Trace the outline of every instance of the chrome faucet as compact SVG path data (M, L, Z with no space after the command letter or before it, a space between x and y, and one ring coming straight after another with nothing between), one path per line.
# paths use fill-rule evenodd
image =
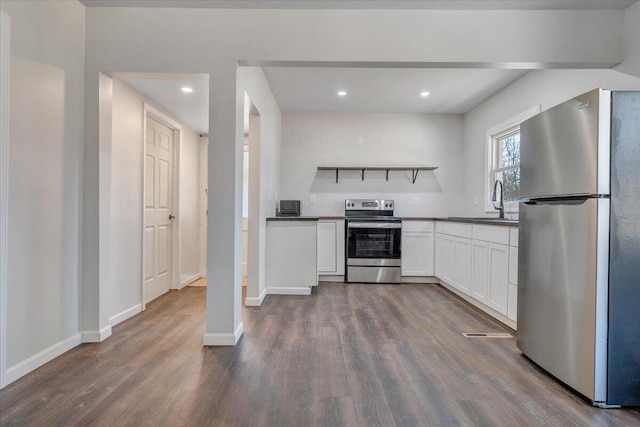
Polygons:
M494 184L492 200L495 209L499 210L499 218L504 220L504 203L503 190L503 186L502 182L498 178ZM499 200L497 196L497 192L498 184L500 187ZM500 203L496 206L497 201Z

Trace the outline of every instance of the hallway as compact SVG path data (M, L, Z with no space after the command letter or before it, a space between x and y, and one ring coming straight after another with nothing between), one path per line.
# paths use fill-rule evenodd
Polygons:
M639 410L598 410L561 387L519 355L513 339L473 339L462 337L461 332L506 332L503 327L474 310L437 285L402 285L394 286L322 284L309 296L268 296L261 308L243 308L245 335L236 347L203 347L205 287L189 287L168 293L149 305L145 312L115 327L113 336L101 344L83 344L0 391L0 425L119 425L177 426L181 425L274 426L347 425L351 426L526 425L569 426L595 425L620 426L640 425Z

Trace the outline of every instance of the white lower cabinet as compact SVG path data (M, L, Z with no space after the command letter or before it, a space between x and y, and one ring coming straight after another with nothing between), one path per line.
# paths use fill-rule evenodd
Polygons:
M517 323L517 313L518 271L518 230L511 230L512 238L510 239L509 258L509 282L508 301L507 314L508 318ZM513 236L515 233L515 239Z
M455 250L456 242L455 237L449 235L443 234L442 237L442 250L441 248L442 256L442 278L451 284L454 284L455 280L454 278L455 274Z
M517 321L517 285L509 283L508 296L507 317L515 322Z
M317 259L318 273L322 275L344 275L344 265L345 261L344 256L345 252L344 245L345 240L344 229L344 221L336 220L320 220L317 225Z
M508 297L509 285L508 281L509 271L509 246L501 244L489 243L489 282L488 305L495 310L506 316L508 311Z
M434 276L434 232L403 232L401 240L402 254L402 276Z
M455 286L461 291L468 295L470 294L471 280L471 261L472 257L471 244L472 243L471 239L456 237L455 240L455 267L454 278L455 280L453 284Z
M489 243L484 241L477 240L473 240L472 247L472 277L471 296L483 303L487 304L488 287L489 273L488 274L489 262Z
M443 255L442 250L442 241L443 237L442 233L436 233L435 242L435 275L438 277L443 277L442 262Z
M477 306L513 328L517 317L517 230L496 226L457 223L448 221L436 224L435 245L435 276L455 291L469 296Z

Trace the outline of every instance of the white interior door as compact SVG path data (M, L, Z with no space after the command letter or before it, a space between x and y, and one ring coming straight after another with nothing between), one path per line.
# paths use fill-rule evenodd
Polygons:
M145 248L144 270L145 304L167 292L171 286L171 252L172 244L171 240L172 216L172 172L173 130L150 117L147 117L146 125L145 222L144 242Z

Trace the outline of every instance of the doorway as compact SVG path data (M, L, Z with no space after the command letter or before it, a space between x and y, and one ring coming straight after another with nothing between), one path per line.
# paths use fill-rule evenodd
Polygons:
M200 191L201 141L208 131L209 91L209 76L205 74L161 74L116 72L109 75L111 89L100 102L110 114L100 125L110 143L105 143L110 174L106 178L110 204L110 217L104 219L106 233L104 247L109 249L109 294L106 309L111 327L145 310L148 303L172 290L179 290L201 278L203 274L200 252L201 221L199 217Z

